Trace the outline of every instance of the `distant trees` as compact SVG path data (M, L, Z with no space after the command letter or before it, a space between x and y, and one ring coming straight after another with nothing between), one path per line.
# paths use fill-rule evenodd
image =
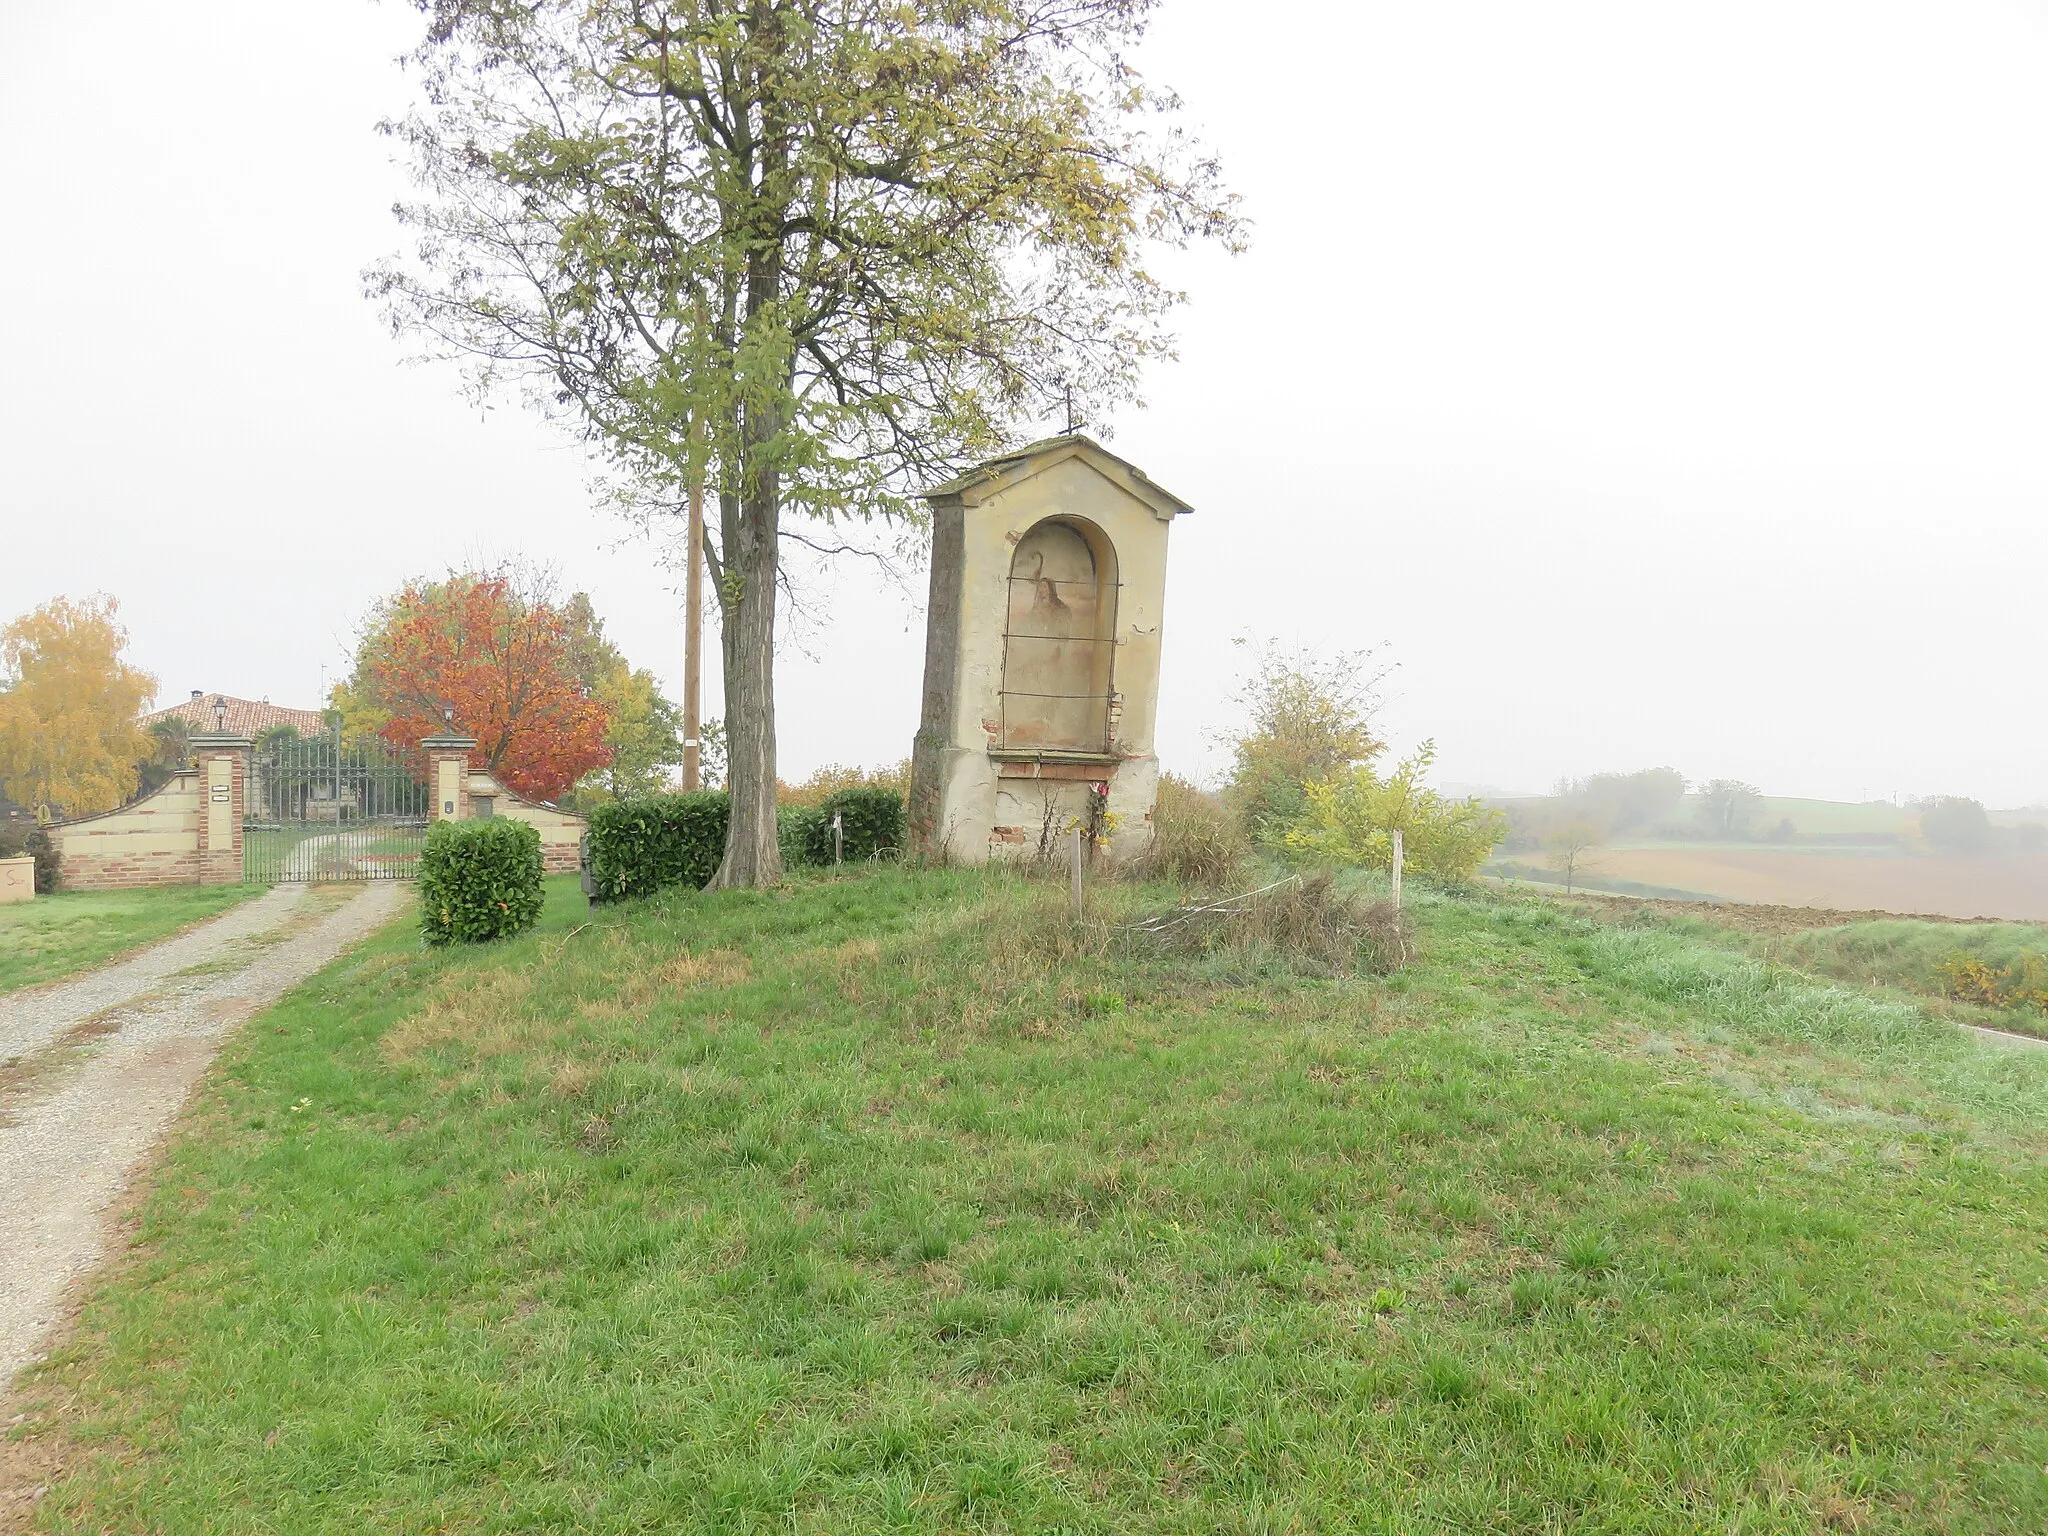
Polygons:
M1709 835L1716 838L1735 839L1752 830L1764 809L1764 799L1759 789L1741 780L1718 778L1700 785L1697 791L1699 818Z
M122 658L129 636L117 619L118 603L102 594L79 601L58 597L0 629L0 791L44 821L60 815L74 817L116 808L133 795L139 780L138 764L155 752L155 741L136 721L155 690L156 680Z
M1925 803L1919 817L1920 830L1931 847L1941 853L1971 856L1987 852L1993 844L1995 832L1985 807L1973 798L1943 795Z
M1655 767L1629 772L1608 772L1559 780L1551 796L1510 801L1503 806L1509 821L1508 847L1517 849L1554 851L1554 843L1567 828L1591 829L1602 843L1627 834L1667 831L1671 817L1682 806L1687 786L1684 774L1671 767Z
M2038 822L2022 822L2005 829L2007 842L2013 852L2030 855L2048 852L2048 826Z
M1651 827L1678 810L1687 788L1684 775L1671 767L1654 767L1630 773L1598 773L1582 779L1565 779L1557 787L1558 812L1565 818L1601 829L1608 837Z

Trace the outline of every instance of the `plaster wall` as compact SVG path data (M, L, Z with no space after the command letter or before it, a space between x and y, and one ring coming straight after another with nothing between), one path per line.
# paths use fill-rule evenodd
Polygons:
M205 843L208 851L226 849L232 845L239 820L237 808L233 804L234 764L228 757L216 756L204 761L203 766L207 797L204 807Z
M466 757L437 753L433 758L435 788L431 819L464 819L468 814L462 798L462 786Z
M1036 853L1049 804L1061 818L1086 815L1088 782L1109 782L1108 807L1116 822L1107 854L1122 858L1148 847L1158 770L1154 741L1170 516L1120 481L1113 457L1076 452L1024 470L973 499L937 501L924 722L916 749L921 792L913 796L913 832L922 848L951 862ZM1005 641L1016 547L1034 527L1050 517L1098 530L1113 550L1115 580L1108 751L1115 765L1001 762Z
M0 860L0 905L32 900L35 894L34 881L34 856L20 856Z

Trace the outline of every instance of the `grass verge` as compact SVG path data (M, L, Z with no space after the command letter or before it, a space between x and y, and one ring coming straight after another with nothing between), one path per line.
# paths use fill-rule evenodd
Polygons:
M83 972L157 941L261 893L264 887L249 885L163 886L124 891L60 892L0 908L0 994Z
M2048 976L2048 925L1918 917L1767 906L1689 904L1684 907L1592 899L1578 902L1580 909L1625 926L1657 928L1852 985L1897 990L1933 1002L1941 1018L2048 1039L2048 1015L2037 1002ZM1984 1002L1959 995L1957 965L1972 963ZM2016 978L2027 999L1988 1001Z
M537 932L487 949L424 955L409 930L388 931L238 1036L163 1167L130 1257L87 1307L77 1341L31 1382L16 1447L69 1465L37 1516L49 1531L1735 1531L2012 1531L2048 1528L2046 1062L1973 1063L1952 1029L1673 934L1610 929L1533 900L1419 901L1415 963L1387 978L1307 976L1271 950L1175 955L1131 939L1124 921L1171 898L1126 889L1078 933L1060 917L1061 890L996 877L883 870L766 893L673 894L588 915L558 883Z

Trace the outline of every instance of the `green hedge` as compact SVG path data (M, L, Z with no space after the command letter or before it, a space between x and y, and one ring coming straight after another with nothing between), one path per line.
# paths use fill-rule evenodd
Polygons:
M730 811L729 796L723 790L637 796L594 808L589 815L589 874L593 901L611 901L676 885L705 886L724 857ZM899 853L906 835L903 798L893 790L863 787L839 790L815 807L788 806L778 809L778 838L787 867L832 865L831 817L836 810L841 815L848 863Z
M785 866L796 867L817 862L813 852L818 826L825 816L818 806L787 806L778 808L778 835ZM828 850L826 859L829 863L829 823L824 836Z
M834 862L831 820L836 812L840 815L843 829L843 858L848 864L883 857L899 857L904 847L906 820L904 799L895 790L871 785L841 789L827 796L818 807L816 824L809 829L809 862L829 866Z
M593 901L608 901L650 893L672 885L704 886L716 871L724 856L730 809L729 796L723 790L637 796L594 808L589 817L589 869Z
M543 903L543 856L538 829L527 823L505 817L476 821L436 821L429 830L420 865L419 885L422 931L429 944L484 942L518 933L537 922Z

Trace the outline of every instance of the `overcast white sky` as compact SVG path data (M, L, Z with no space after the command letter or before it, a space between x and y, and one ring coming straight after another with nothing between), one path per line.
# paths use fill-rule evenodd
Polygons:
M1400 666L1384 720L1400 744L1434 734L1448 780L1543 788L1559 775L1660 764L1823 797L1965 792L2001 805L2048 801L2043 595L2048 549L2048 0L1426 0L1167 0L1142 63L1183 92L1256 224L1250 255L1203 254L1167 264L1191 292L1180 361L1153 374L1149 409L1119 418L1113 445L1199 509L1174 528L1160 749L1170 767L1213 769L1241 632L1334 647L1387 643ZM416 32L416 12L391 0L103 0L90 7L0 0L0 287L9 307L0 377L0 617L62 593L113 592L167 703L194 687L311 704L370 600L410 575L512 553L551 562L592 597L630 658L679 683L678 605L654 552L590 505L578 451L511 401L480 415L449 368L408 366L358 289L361 267L400 245L387 209L403 186L372 124L408 99L394 59ZM849 568L827 594L833 615L782 666L780 727L787 777L823 762L900 759L916 725L922 614Z

